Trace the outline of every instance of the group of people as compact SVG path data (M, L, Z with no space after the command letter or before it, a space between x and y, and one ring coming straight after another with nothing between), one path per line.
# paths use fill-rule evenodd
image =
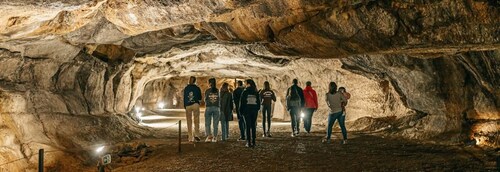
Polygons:
M238 87L231 93L228 83L223 83L219 91L216 85L216 79L211 77L208 81L209 87L204 94L204 101L206 106L205 113L205 133L206 137L205 142L217 142L219 122L222 128L222 134L219 140L226 141L229 137L229 121L233 121L233 110L237 114L240 137L237 141L247 141L246 147L255 147L257 118L260 110L263 116L262 121L263 137L272 137L270 130L271 126L272 110L273 103L276 102L276 94L271 90L269 82L265 80L263 89L258 90L255 82L251 79L247 79L244 87L242 81L237 81ZM311 81L306 82L305 90L298 86L298 80L294 78L292 86L288 88L286 95L286 107L291 117L292 137L299 135L300 131L300 113L304 113L303 121L306 132L310 134L313 114L318 108L318 100L316 91L311 86ZM200 142L199 118L200 114L200 105L202 101L202 93L200 88L196 84L196 77L191 76L188 84L184 90L184 106L186 110L186 117L188 129L188 138L190 142ZM326 103L330 109L327 132L323 142L329 143L334 122L338 120L341 128L345 144L347 140L347 133L345 127L345 107L350 96L342 86L337 91L337 86L335 82L331 82L329 86L329 90L326 96ZM194 132L192 128L193 122L194 117Z

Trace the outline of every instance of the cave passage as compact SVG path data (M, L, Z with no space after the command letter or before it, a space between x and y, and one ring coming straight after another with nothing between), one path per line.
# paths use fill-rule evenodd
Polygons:
M47 171L95 171L104 156L112 161L104 167L106 171L479 171L498 171L500 132L500 4L495 0L441 1L307 0L178 0L174 1L78 0L1 0L0 5L0 171L37 171L40 149L44 150L44 164L39 164ZM217 89L227 82L230 90L235 90L237 81L253 79L260 90L267 80L277 99L272 105L271 137L263 137L262 113L258 113L256 124L256 147L248 148L241 140L237 114L229 124L229 140L206 143L205 122L206 102L200 102L200 142L188 134L183 92L191 76L195 76L203 96L210 78L215 78ZM306 134L304 128L305 114L297 113L301 133L292 135L291 115L287 108L287 91L294 79L298 79L298 85L304 89L307 81L317 93L318 107L312 118L312 131ZM333 140L323 142L327 129L330 109L326 102L329 83L333 81L352 95L345 109L345 121L348 139L344 141L337 122L333 127ZM181 152L178 152L179 137Z

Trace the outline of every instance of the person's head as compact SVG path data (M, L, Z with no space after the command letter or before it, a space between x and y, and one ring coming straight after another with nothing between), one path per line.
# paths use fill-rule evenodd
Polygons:
M329 93L331 94L335 94L337 91L337 84L334 82L330 82L329 87Z
M346 92L346 89L344 87L340 87L339 86L338 91L342 93Z
M250 89L254 89L256 92L257 88L255 82L251 79L247 79L246 82L246 87Z
M212 90L215 90L216 88L216 79L214 78L210 78L208 81L210 88L212 88Z
M298 80L297 79L293 79L293 84L296 85L298 84Z
M189 82L189 84L195 84L196 80L196 77L192 76L191 75Z
M229 84L225 82L224 82L221 88L221 92L229 92Z
M311 86L312 85L311 81L307 81L306 84L306 86Z
M239 87L243 86L243 81L242 82L241 80L237 81L238 88Z
M270 85L268 81L265 81L264 84L264 89L266 90L270 90Z

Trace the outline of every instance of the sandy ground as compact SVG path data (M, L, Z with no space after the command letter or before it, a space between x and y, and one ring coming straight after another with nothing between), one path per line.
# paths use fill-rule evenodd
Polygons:
M341 134L337 131L333 136L333 144L321 144L321 139L324 135L323 129L317 126L313 133L291 138L288 125L275 125L272 138L263 138L259 129L256 148L245 148L244 143L236 141L239 135L236 131L237 127L233 124L231 128L231 140L225 142L209 143L187 143L187 138L183 137L182 152L177 153L177 142L174 137L163 140L142 140L152 146L147 149L151 151L144 160L132 164L114 163L108 168L118 172L141 171L279 171L497 171L495 162L498 151L492 154L478 147L450 146L431 144L418 143L405 140L387 138L363 133L350 133L348 144L341 146L340 141Z

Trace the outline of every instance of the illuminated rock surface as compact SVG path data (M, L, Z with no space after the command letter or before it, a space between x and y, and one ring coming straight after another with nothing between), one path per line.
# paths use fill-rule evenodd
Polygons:
M24 158L0 167L13 171L36 168L38 148L54 151L46 155L47 165L60 170L82 168L81 163L85 167L94 165L91 151L99 144L112 144L147 138L160 138L171 133L138 125L130 114L138 103L154 108L155 96L166 90L173 94L164 94L167 106L174 106L170 101L184 86L191 75L200 76L200 85L206 85L206 79L213 76L232 83L236 79L255 78L260 88L266 79L279 96L274 119L287 121L289 117L283 109L285 92L293 78L299 78L301 87L309 80L318 92L321 106L313 120L319 126L324 125L327 113L323 99L329 82L333 80L353 94L347 110L348 129L367 132L379 131L386 136L447 144L460 144L474 137L479 145L498 148L500 121L500 7L497 1L457 1L445 0L433 2L396 0L387 2L363 0L348 4L341 1L273 0L237 1L221 0L159 1L149 0L134 2L116 0L98 1L74 0L61 2L56 0L40 1L3 0L0 6L0 164ZM70 155L76 158L63 158Z

